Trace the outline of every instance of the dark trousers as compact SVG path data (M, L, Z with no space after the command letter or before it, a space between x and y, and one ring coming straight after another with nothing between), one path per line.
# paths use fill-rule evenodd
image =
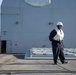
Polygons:
M54 41L52 43L52 47L53 55L54 63L57 63L58 56L59 57L61 62L63 63L65 60L64 54L63 51L63 43L58 42Z

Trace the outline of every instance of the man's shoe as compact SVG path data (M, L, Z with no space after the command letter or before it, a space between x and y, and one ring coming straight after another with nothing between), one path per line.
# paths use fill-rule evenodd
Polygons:
M53 64L56 65L57 65L57 61L56 63Z
M62 62L62 64L67 64L68 62L69 61L66 61Z

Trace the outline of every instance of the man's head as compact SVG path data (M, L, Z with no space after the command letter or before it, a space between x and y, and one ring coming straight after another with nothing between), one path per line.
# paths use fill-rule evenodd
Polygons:
M57 28L60 29L62 29L63 23L62 22L58 22L57 24Z

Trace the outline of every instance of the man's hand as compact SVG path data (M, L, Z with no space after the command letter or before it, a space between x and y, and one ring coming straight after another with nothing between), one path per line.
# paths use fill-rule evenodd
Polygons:
M49 42L52 44L52 41Z

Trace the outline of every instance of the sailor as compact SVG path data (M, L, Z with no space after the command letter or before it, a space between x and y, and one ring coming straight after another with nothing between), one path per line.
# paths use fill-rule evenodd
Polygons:
M57 60L59 56L61 62L63 63L61 64L68 63L65 59L63 51L63 43L64 33L62 29L63 25L63 23L62 22L58 22L57 24L57 28L52 30L49 36L49 39L52 45L53 56L54 64L56 64L58 63Z

